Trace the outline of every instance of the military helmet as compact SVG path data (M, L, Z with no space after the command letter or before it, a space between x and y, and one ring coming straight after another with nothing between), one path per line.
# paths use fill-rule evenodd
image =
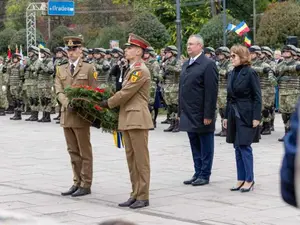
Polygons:
M112 50L113 49L106 49L106 53L107 55L111 54Z
M22 57L22 55L18 53L14 53L12 56L12 58L18 58L20 61Z
M261 48L257 45L253 45L250 47L249 48L250 53L256 53L261 54Z
M41 48L40 51L42 53L46 53L49 57L51 55L51 51L47 48Z
M103 48L95 48L94 50L94 54L106 54L106 50Z
M150 54L151 56L155 57L156 56L155 49L154 51L153 47L150 46L146 48L145 51L145 52Z
M204 54L209 53L213 55L215 55L215 49L211 47L208 47L204 48Z
M33 46L33 45L29 47L28 50L30 52L37 54L39 53L39 48L35 46Z
M114 47L111 52L113 53L117 53L122 56L124 55L124 51L120 48L118 47Z
M297 48L297 49L296 53L299 58L300 56L300 48Z
M94 50L92 49L88 49L88 54L94 54Z
M223 54L227 57L231 56L230 55L230 51L228 47L224 46L220 47L216 50L215 54L216 52L217 56L219 54Z
M179 54L178 53L178 50L176 46L172 45L168 46L163 50L166 52L170 52L174 54L175 55Z
M297 48L293 45L285 45L282 50L282 52L289 52L293 55L296 56L297 54Z
M88 55L89 51L87 48L83 47L82 50L83 55L86 56Z
M272 50L267 46L262 46L261 48L261 52L266 54L271 57L273 57L273 53L274 54Z
M60 52L65 56L66 56L67 58L68 54L64 47L58 47L54 50L57 52L55 53Z

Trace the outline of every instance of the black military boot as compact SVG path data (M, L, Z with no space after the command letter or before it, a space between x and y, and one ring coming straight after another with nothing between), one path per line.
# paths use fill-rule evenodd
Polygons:
M263 128L261 132L261 135L270 135L271 133L271 129L270 122L263 122Z
M50 114L55 114L56 113L55 108L56 107L51 107L51 111Z
M9 119L12 120L22 120L21 114L22 112L23 111L15 110L15 113L13 117Z
M31 119L33 118L34 112L35 111L31 111L31 116L28 118L24 120L27 121L33 121Z
M14 105L9 105L9 106L6 111L7 114L14 114L14 107L15 109Z
M271 119L271 131L275 131L274 126L274 119Z
M24 107L25 111L21 114L24 115L31 115L31 108L28 106L26 106Z
M17 110L14 111L14 116L9 119L11 120L15 120L15 119L17 116Z
M57 117L53 118L53 120L60 120L61 115L61 111L59 111L59 113Z
M52 113L48 112L45 112L45 117L43 121L41 122L51 122L51 119L50 114Z
M285 133L283 137L278 139L279 142L283 142L286 135L288 131L287 127L286 129L285 127Z
M0 108L0 116L5 116L6 115L5 110L5 108Z
M43 110L43 114L42 118L37 120L37 122L43 122L43 121L45 118L45 112Z
M172 119L171 122L170 126L166 129L165 128L164 132L172 132L175 126L175 119Z
M172 131L174 133L180 132L179 131L179 121L180 123L179 119L176 119L175 122L174 127Z
M38 113L40 112L36 111L31 112L33 113L32 115L32 119L31 117L30 121L38 121Z

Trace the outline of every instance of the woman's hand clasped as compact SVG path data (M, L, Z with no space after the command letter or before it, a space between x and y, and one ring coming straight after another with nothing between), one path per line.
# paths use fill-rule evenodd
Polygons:
M224 119L223 122L223 124L222 124L225 129L227 129L227 124L228 120L226 119Z
M256 128L260 123L261 122L257 120L253 120L253 128Z

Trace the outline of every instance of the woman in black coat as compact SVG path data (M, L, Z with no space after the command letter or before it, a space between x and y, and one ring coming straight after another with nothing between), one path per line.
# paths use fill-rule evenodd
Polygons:
M261 109L262 105L261 92L259 80L257 73L250 67L250 53L246 47L240 45L236 45L231 48L231 61L234 68L228 77L227 92L227 104L225 118L223 125L227 130L227 135L226 142L234 144L237 170L237 185L230 190L235 191L248 192L253 189L254 185L253 158L251 143L259 141L259 125L261 117Z

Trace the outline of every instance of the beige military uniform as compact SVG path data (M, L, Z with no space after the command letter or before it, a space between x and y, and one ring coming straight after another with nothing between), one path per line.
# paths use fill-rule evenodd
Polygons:
M60 122L62 127L63 127L68 150L71 160L74 178L73 177L74 185L83 188L88 188L92 185L93 162L92 148L90 141L90 123L80 117L74 112L68 110L68 100L64 93L64 89L69 86L78 85L87 85L96 88L96 81L94 77L94 70L92 65L84 62L80 58L72 76L71 73L70 63L59 66L57 70L55 82L55 89L59 101L62 105L61 110L61 117Z
M153 128L153 124L150 113L148 108L149 94L151 79L150 72L144 63L141 61L133 64L126 73L121 90L108 100L108 104L109 108L120 106L119 121L118 129L123 131L127 159L132 187L131 197L140 200L149 200L150 171L150 166L148 146L148 133L150 128Z

